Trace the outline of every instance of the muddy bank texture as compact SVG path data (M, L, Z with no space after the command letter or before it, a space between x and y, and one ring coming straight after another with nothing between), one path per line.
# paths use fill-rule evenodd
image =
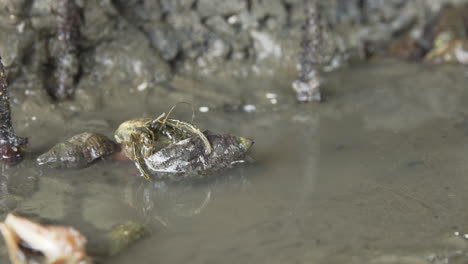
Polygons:
M282 68L294 68L299 53L301 30L304 21L303 0L120 0L82 0L76 2L80 9L79 18L80 41L76 43L79 66L74 80L77 88L74 97L84 103L70 108L86 111L101 103L102 95L112 99L123 93L163 88L178 73L203 75L222 74L240 76L251 74L272 74ZM61 19L57 16L58 0L0 0L0 54L4 59L10 81L15 88L12 95L30 112L50 100L47 91L57 55L57 23ZM323 34L324 43L322 53L324 68L330 70L351 56L362 57L363 44L369 41L384 41L401 34L420 34L421 27L445 2L466 3L466 0L407 0L340 0L330 1L321 1L324 11L323 22L327 29ZM126 99L116 99L116 103L123 103ZM36 99L25 98L33 93ZM41 112L54 110L40 108Z

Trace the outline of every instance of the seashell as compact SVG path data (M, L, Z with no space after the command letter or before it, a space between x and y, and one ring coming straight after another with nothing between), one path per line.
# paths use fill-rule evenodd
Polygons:
M60 263L75 264L87 264L91 263L91 259L87 255L85 251L85 246L87 241L85 237L73 228L61 226L47 226L36 223L22 217L16 216L12 214L8 214L4 223L0 223L0 230L4 238L7 247L11 262L14 264L24 264L28 263L28 257L29 249L40 252L45 257L45 263L52 264Z
M37 158L38 165L47 165L54 168L82 168L87 166L97 159L110 155L118 151L119 149L118 145L103 135L95 133L85 132L74 136L54 146L48 151Z
M145 165L148 171L157 179L173 181L192 180L202 179L213 173L224 169L229 168L238 163L242 163L244 158L254 142L250 139L237 136L215 134L205 130L204 134L212 146L212 152L208 153L205 150L205 146L201 138L197 135L170 145L156 152L152 155L144 159Z
M128 220L128 222L115 225L107 235L109 242L109 255L113 256L119 253L123 250L139 240L140 240L150 234L149 233L144 226L134 222Z

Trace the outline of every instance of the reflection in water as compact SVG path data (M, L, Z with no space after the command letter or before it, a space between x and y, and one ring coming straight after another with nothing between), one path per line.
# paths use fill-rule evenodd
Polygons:
M30 198L38 189L38 177L40 177L42 173L40 171L30 168L31 166L29 159L14 167L7 167L2 164L0 179L0 217L3 219L6 214L16 208L16 204L21 201Z
M241 181L240 184L232 184L227 177L220 177L223 179L196 183L197 184L189 183L167 184L163 182L152 182L140 177L133 177L127 184L124 191L124 198L125 202L137 210L145 220L147 224L157 222L165 227L185 218L190 218L203 213L204 210L209 207L211 202L216 199L216 195L220 195L228 189L238 188L242 185L248 184L248 181ZM240 179L238 175L235 175L236 180ZM236 170L241 171L242 169Z
M303 185L303 190L301 193L305 195L313 193L315 188L316 182L318 175L318 166L320 155L320 115L314 115L307 111L304 110L294 115L292 119L297 130L296 137L300 139L300 144L307 147L303 149L300 153L296 153L302 165ZM303 200L307 200L304 196Z

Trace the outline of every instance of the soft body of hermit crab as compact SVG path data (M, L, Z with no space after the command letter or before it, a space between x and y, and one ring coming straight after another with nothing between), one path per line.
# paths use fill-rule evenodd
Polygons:
M142 175L149 180L150 177L144 159L155 153L158 147L176 143L181 140L189 138L196 134L202 141L205 147L206 153L211 153L212 149L211 144L203 133L195 126L191 123L175 119L169 119L167 115L164 113L154 119L148 118L139 118L126 121L119 126L114 135L117 143L121 144L123 150L127 157L135 162L135 164Z

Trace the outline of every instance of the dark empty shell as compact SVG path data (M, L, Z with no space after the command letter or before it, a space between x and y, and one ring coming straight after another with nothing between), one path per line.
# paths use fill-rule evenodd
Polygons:
M37 163L40 165L47 165L54 168L82 168L87 166L97 159L103 157L113 154L119 149L118 145L103 135L94 133L85 132L74 136L54 146L48 151L37 158Z

